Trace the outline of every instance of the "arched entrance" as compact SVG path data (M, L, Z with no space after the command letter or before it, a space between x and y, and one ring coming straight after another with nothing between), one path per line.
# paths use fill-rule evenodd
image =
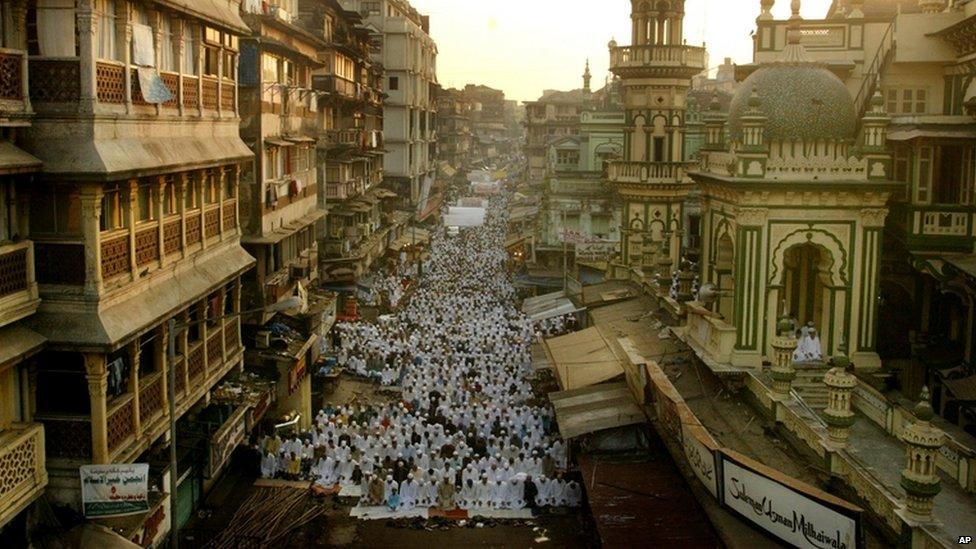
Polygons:
M828 253L815 244L807 243L793 246L786 251L784 257L784 291L783 298L786 308L786 313L802 325L812 322L821 334L826 334L827 319L825 313L830 310L830 291L829 293L831 259Z

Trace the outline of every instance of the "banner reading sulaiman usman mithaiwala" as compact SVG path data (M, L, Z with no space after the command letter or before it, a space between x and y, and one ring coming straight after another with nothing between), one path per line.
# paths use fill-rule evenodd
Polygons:
M145 512L149 510L148 487L149 464L112 464L110 465L85 465L80 467L83 513L86 518L122 516Z

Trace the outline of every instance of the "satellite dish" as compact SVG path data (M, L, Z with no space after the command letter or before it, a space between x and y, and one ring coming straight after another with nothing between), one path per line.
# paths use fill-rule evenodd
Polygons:
M723 293L714 283L706 283L699 288L698 295L698 300L702 303L708 305L715 303L722 294Z

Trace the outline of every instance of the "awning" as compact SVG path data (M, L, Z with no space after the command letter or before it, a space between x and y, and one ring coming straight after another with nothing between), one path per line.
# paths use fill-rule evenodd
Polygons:
M233 0L156 0L157 3L165 5L182 12L187 13L205 20L213 24L240 34L248 35L252 32L240 16L240 2Z
M953 397L951 400L969 401L976 401L976 375L960 379L947 379L942 382Z
M313 143L317 141L316 139L306 136L285 136L286 140L293 143Z
M623 373L623 368L598 329L593 327L585 330L546 340L545 345L550 361L556 370L561 387L565 390L572 390L597 384L614 378Z
M646 421L645 415L635 402L626 383L603 384L580 389L550 393L549 398L553 405L561 437L566 440L598 431L642 423Z
M252 267L256 261L238 244L201 257L196 263L184 266L168 276L150 278L146 289L125 300L99 311L85 312L69 312L62 310L39 312L23 321L31 328L47 338L52 345L68 345L85 348L114 348L129 338L171 317L191 303L197 302Z
M246 235L241 238L242 243L249 244L276 244L313 224L325 216L325 211L316 209L311 213L306 215L262 236L250 236Z
M42 164L41 160L17 147L10 142L6 141L0 141L0 174L7 175L7 174L28 173L37 171L41 168Z
M916 127L910 128L890 129L887 133L887 140L892 141L906 141L918 138L943 139L976 139L976 126L970 125L956 127L948 126L940 126L936 128L920 128Z
M279 137L265 137L264 140L265 145L269 145L282 147L289 146L293 145L293 143L283 138Z
M584 310L576 307L566 296L564 291L560 291L527 299L523 301L522 310L533 322L539 322L547 319L565 315Z
M484 208L456 207L450 207L448 214L445 217L443 222L444 226L450 227L454 226L459 227L474 227L483 225L485 219L486 211Z
M61 137L24 141L43 163L43 173L65 177L76 177L89 180L115 180L151 176L179 170L184 171L214 167L253 159L254 154L237 135L222 135L218 132L206 137L166 137L154 138L120 137L116 139L65 139Z
M391 198L395 198L399 196L396 192L387 189L379 188L372 191L376 196L382 199Z
M41 335L19 324L15 324L0 328L0 373L7 367L18 363L28 358L40 350L47 340Z

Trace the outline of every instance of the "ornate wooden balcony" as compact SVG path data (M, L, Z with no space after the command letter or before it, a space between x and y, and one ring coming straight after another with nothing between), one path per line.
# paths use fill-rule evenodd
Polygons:
M680 162L645 162L623 161L614 161L609 163L608 170L608 180L612 183L655 184L675 184L683 181L687 170L691 164Z
M35 312L38 304L38 291L34 273L34 253L32 241L24 241L15 244L5 245L0 245L0 325L23 317Z
M48 482L45 460L44 429L39 423L27 425L17 425L13 428L0 432L0 528L42 494Z
M672 74L692 76L701 72L707 68L705 59L706 55L704 48L684 45L641 45L635 46L614 47L610 50L611 60L610 65L612 71L618 74L626 73L631 74L651 71L663 74Z

